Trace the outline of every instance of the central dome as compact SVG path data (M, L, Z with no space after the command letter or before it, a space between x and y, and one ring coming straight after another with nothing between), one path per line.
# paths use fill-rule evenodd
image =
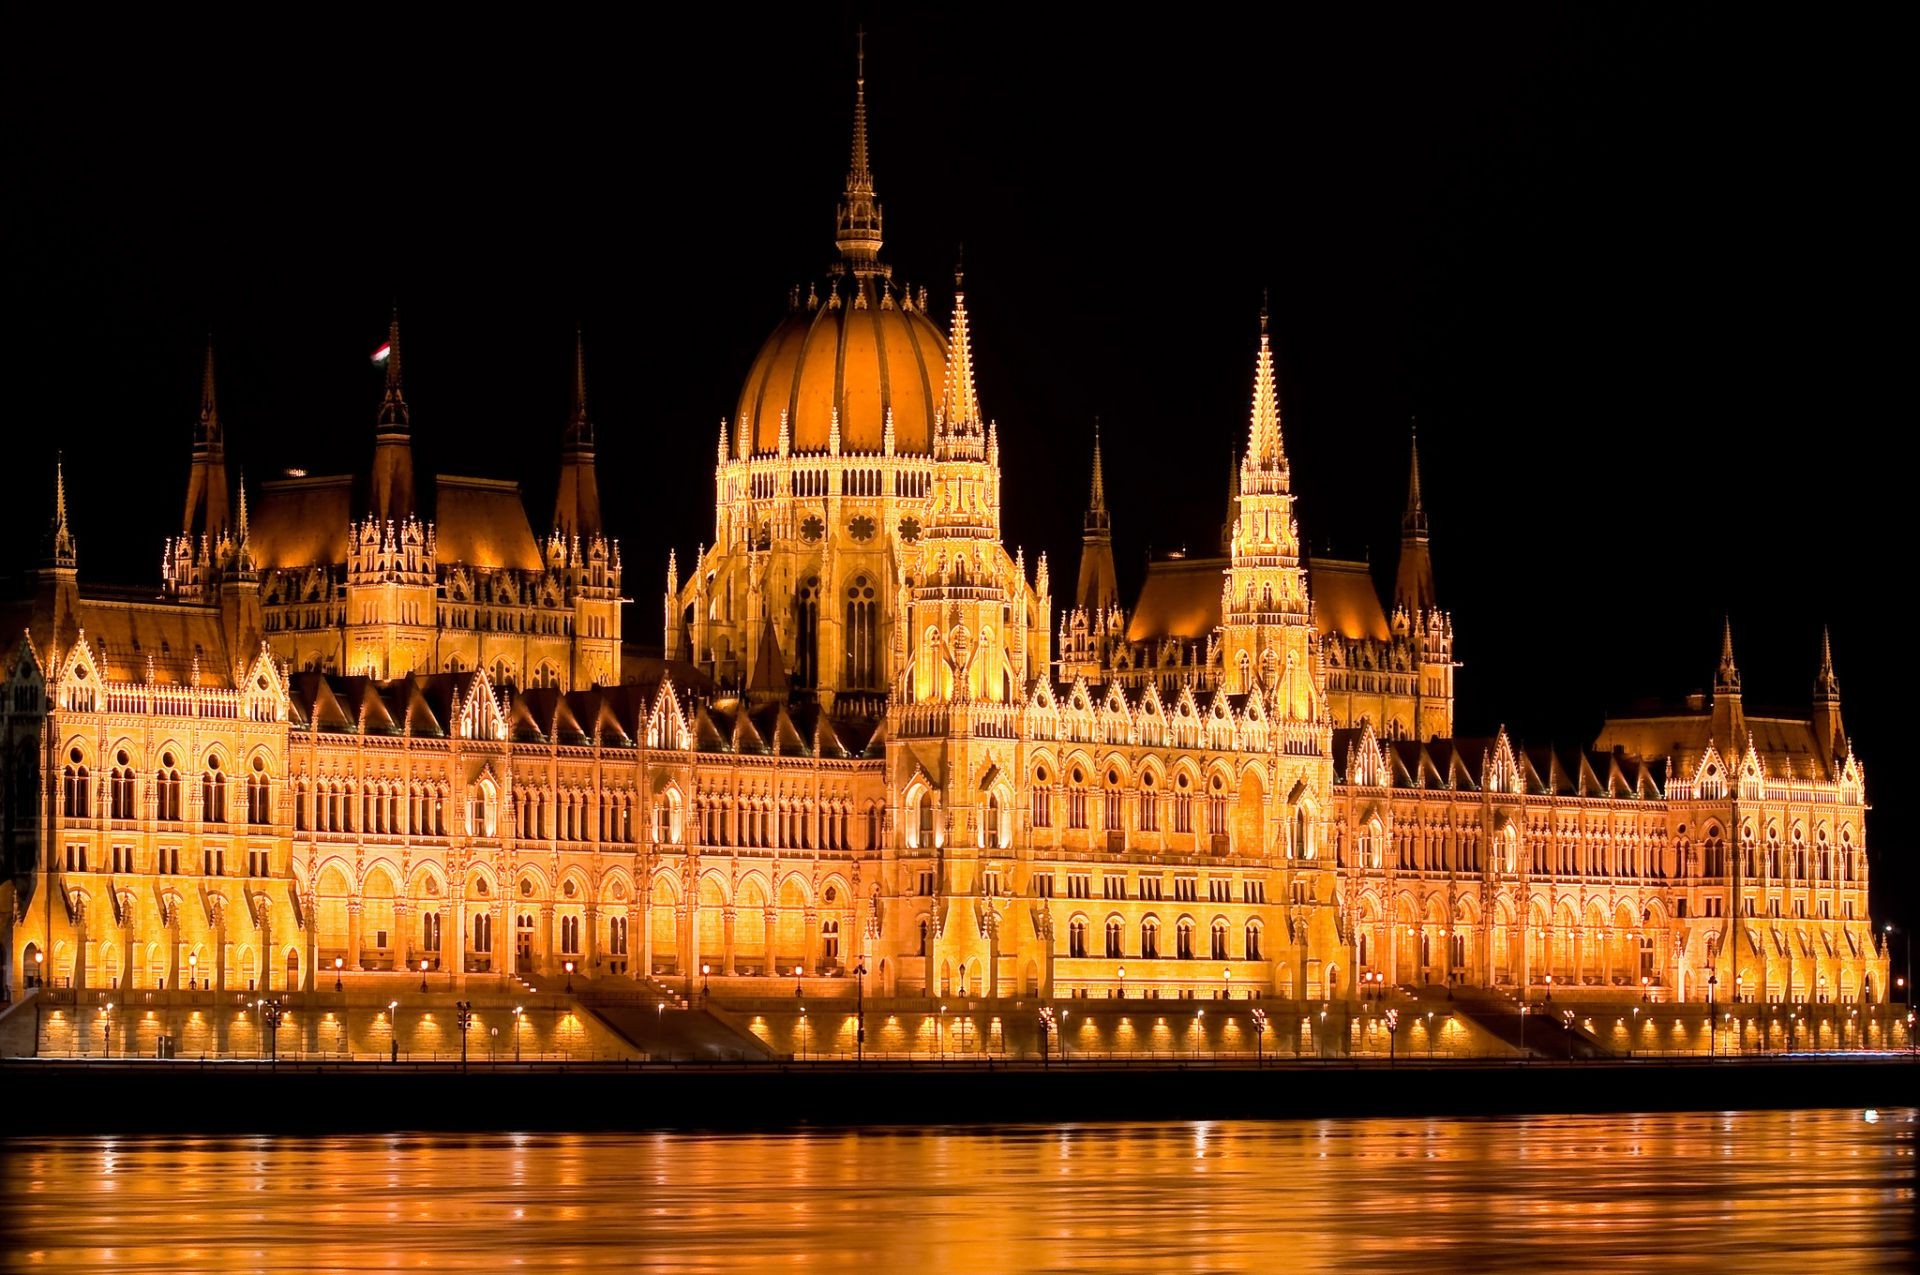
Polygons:
M792 452L827 452L834 409L838 408L843 452L882 452L886 413L892 410L896 453L929 455L944 382L947 348L943 334L909 295L899 294L883 275L856 269L849 278L834 279L824 304L811 295L805 306L797 305L766 340L748 375L736 412L737 438L750 439L753 453L770 454L778 450L781 415L787 413Z

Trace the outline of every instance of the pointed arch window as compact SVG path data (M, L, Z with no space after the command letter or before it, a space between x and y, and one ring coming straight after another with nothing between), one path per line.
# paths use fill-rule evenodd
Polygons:
M250 825L263 826L271 822L270 803L271 786L263 757L255 756L252 762L250 774L247 781L247 821Z
M82 750L76 747L70 750L68 763L63 770L63 811L68 818L83 819L90 817L90 775Z
M802 583L793 600L794 638L793 684L800 689L814 689L818 684L818 636L820 583L818 577L809 576Z
M227 783L218 755L211 755L207 757L202 779L202 821L209 823L223 823L227 822L226 805Z
M1229 945L1229 927L1225 918L1218 918L1211 925L1211 960L1230 960Z
M115 762L110 775L110 817L115 820L130 821L135 818L135 779L128 752L122 750L116 753Z
M1105 929L1105 953L1107 958L1115 959L1123 956L1124 924L1118 917L1108 919Z
M863 574L852 578L846 591L844 636L845 650L845 688L853 690L877 690L882 688L879 604L873 582Z

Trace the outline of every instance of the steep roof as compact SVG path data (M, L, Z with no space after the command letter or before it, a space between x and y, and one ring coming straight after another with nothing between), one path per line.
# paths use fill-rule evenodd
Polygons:
M457 563L486 568L508 568L536 571L543 568L542 556L532 533L517 483L509 481L441 475L436 480L435 526L437 555L441 563Z
M1138 642L1167 637L1194 639L1210 635L1221 623L1222 576L1231 564L1225 557L1184 557L1158 560L1148 563L1147 575L1129 621L1127 641ZM1388 641L1392 632L1366 562L1313 558L1307 561L1309 589L1315 604L1316 626L1321 634Z
M262 569L345 563L348 557L353 485L351 476L339 475L272 480L263 484L261 498L251 514L249 540L255 559Z

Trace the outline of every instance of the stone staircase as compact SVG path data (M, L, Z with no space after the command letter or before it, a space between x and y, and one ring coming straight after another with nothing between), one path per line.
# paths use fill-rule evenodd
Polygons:
M1452 988L1450 1000L1445 986L1426 986L1403 989L1412 999L1423 1002L1445 1001L1453 1012L1473 1022L1481 1030L1521 1052L1542 1059L1586 1060L1610 1058L1616 1055L1575 1023L1571 1014L1545 1001L1528 1002L1523 1013L1521 1004L1508 993L1496 989L1461 987Z

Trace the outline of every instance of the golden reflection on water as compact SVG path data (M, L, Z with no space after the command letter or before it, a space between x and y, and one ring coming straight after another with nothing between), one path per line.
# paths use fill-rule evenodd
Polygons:
M1848 1111L1137 1124L758 1133L33 1139L0 1144L1 1253L12 1269L140 1272L587 1269L722 1271L775 1268L881 1272L1284 1270L1389 1271L1480 1270L1858 1271L1911 1269L1915 1256L1914 1111Z

